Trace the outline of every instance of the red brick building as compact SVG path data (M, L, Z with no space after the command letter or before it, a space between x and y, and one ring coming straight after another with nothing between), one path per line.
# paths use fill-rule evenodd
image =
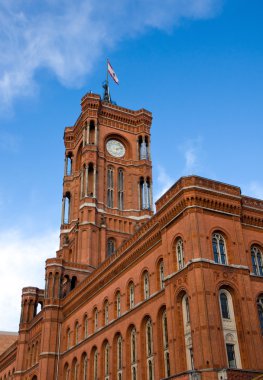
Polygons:
M145 110L132 111L101 100L99 95L87 94L82 99L80 116L74 126L65 128L65 160L60 247L55 258L46 260L46 289L28 287L23 289L21 317L18 339L0 357L0 380L14 379L33 380L132 380L187 379L259 379L263 369L263 201L241 195L240 188L195 176L181 177L156 203L156 213L153 214L150 138L151 113Z

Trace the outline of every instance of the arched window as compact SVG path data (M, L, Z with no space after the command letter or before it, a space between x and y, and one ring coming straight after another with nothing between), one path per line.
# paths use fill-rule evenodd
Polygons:
M76 322L75 327L75 345L77 345L79 341L79 324L80 323Z
M191 327L190 322L190 316L189 299L187 295L188 294L185 294L182 299L183 319L184 325L184 329L185 345L186 353L187 369L189 370L193 370L194 368L194 361L192 343Z
M122 347L122 338L120 335L117 340L117 379L120 380L122 379Z
M254 274L259 276L263 276L263 267L262 252L258 246L254 245L252 245L251 248L251 255L253 271Z
M228 299L226 293L222 292L220 292L220 302L221 312L222 318L229 319L230 319L229 308L228 303Z
M121 210L123 210L124 206L124 176L123 171L124 170L120 169L118 171L118 208Z
M73 361L72 366L72 371L71 376L72 380L78 380L78 365L76 357Z
M132 309L134 307L135 303L134 287L134 283L132 281L129 285L129 308Z
M121 295L119 290L116 294L116 316L117 318L121 316Z
M145 271L143 275L143 279L144 293L144 298L145 300L149 298L150 296L150 288L149 279L149 275L148 271Z
M167 318L166 311L164 311L162 315L162 323L163 341L164 356L165 372L165 376L168 377L170 376L170 365L169 354L168 337L168 333Z
M84 320L84 339L88 337L88 317L85 313Z
M137 380L137 347L136 330L134 326L133 329L131 331L131 337L130 335L131 341L130 340L131 345L131 380Z
M109 378L110 369L109 371L110 359L110 348L109 343L106 343L105 348L105 358L104 356L105 361L104 365L105 371L104 375L105 379L106 380L110 379Z
M184 263L184 253L183 240L180 238L179 238L176 243L176 252L177 258L178 270L182 269L183 268L185 264Z
M146 323L146 347L147 367L147 379L149 380L153 380L154 378L153 359L153 339L152 322L150 318L149 318Z
M93 380L98 380L98 352L96 348L94 352L93 365Z
M64 366L63 375L63 380L69 380L69 373L70 371L68 363L67 362Z
M107 299L104 303L104 324L107 325L108 325L109 319L109 303Z
M115 251L115 239L111 238L110 237L107 241L107 255L108 257L112 255Z
M146 341L147 353L147 357L152 356L153 354L153 341L152 328L152 324L151 319L148 319L147 323L146 324Z
M70 209L71 197L69 192L67 192L63 198L62 213L62 224L69 224L70 222Z
M151 186L150 179L148 178L144 179L146 178L141 177L140 180L139 184L140 190L140 199L141 209L145 209L150 210L152 205L152 199Z
M107 206L111 208L113 208L114 202L114 175L113 168L111 167L109 167L107 171Z
M82 376L80 380L87 380L88 378L88 358L86 353L83 353L81 361L81 376Z
M72 152L69 152L66 157L65 164L65 175L69 176L70 175L72 174Z
M235 319L232 297L229 291L225 289L221 289L219 292L219 301L221 312L222 327L225 343L226 354L229 368L241 368L241 361L237 333Z
M160 260L159 263L159 281L160 289L164 289L165 285L164 280L164 264L163 260Z
M261 334L262 336L263 334L263 295L262 295L258 298L257 303L258 313L260 326Z
M98 329L98 310L96 307L94 310L94 331L95 333Z
M132 368L135 363L136 365L137 359L137 343L136 334L136 330L134 327L131 332L131 362Z
M224 237L219 233L217 232L213 234L212 241L213 251L214 257L214 261L217 263L223 264L227 264L226 250L226 246Z

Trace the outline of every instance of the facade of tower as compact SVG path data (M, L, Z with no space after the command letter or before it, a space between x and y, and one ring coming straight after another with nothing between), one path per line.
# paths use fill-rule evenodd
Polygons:
M150 147L151 113L143 109L133 111L102 100L99 95L89 93L82 98L80 115L74 126L66 128L64 134L65 152L60 239L60 246L55 258L47 259L45 271L45 289L29 287L23 289L18 340L0 355L0 380L14 379L29 380L150 380L170 379L193 380L259 379L263 372L263 201L241 195L241 188L195 176L181 177L156 203L156 213L153 214L151 154Z

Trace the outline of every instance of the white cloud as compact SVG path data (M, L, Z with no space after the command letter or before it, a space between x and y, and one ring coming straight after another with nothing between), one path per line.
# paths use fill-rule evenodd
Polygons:
M179 24L184 19L202 19L213 17L219 10L222 0L118 0L111 1L105 0L80 0L76 2L65 0L54 2L50 0L29 0L25 2L19 2L12 0L2 0L0 10L0 106L5 108L11 104L14 98L35 93L37 86L35 80L35 75L38 69L45 68L51 71L63 85L75 87L80 86L84 83L86 75L90 73L96 63L105 50L114 48L120 40L132 37L144 32L149 28L170 29Z
M174 179L169 176L165 169L160 165L158 165L157 168L157 182L154 197L154 202L155 202L172 186L175 181L174 180Z
M1 247L0 285L1 287L0 298L1 310L5 312L0 312L0 330L11 331L18 331L20 315L21 293L23 287L30 286L44 288L45 266L45 260L49 257L55 257L59 241L59 233L56 231L44 231L41 235L30 237L24 235L20 229L1 231L0 235Z
M243 194L253 197L260 199L263 199L263 183L261 183L257 181L252 181L252 182L245 186L241 189Z
M183 175L187 175L196 174L201 168L201 164L203 152L202 143L203 142L201 137L199 137L195 139L190 139L188 140L180 146L180 150L183 154L185 163L184 166L183 171Z

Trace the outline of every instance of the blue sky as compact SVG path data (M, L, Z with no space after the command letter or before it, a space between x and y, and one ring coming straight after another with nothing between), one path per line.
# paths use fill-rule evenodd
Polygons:
M116 0L81 0L75 3L68 0L54 2L50 0L27 0L20 2L13 0L2 0L0 6L0 142L2 178L0 184L0 226L1 258L0 279L1 283L0 304L11 312L0 315L0 330L18 330L21 287L29 285L44 287L44 258L55 256L58 240L61 206L64 147L63 142L63 127L74 124L80 112L80 99L88 90L102 94L101 83L105 78L107 56L120 79L120 86L111 83L112 96L118 105L134 109L145 108L153 112L152 149L155 199L182 175L196 174L240 186L244 194L263 198L263 180L261 155L263 134L262 130L263 118L262 96L263 80L263 0Z

